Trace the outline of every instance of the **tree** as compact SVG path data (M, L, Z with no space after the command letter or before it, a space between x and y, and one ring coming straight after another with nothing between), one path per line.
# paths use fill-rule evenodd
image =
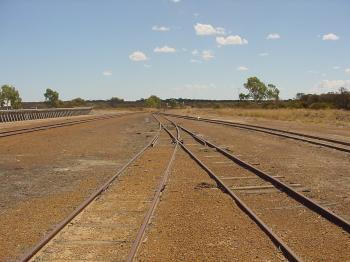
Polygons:
M113 97L109 100L112 102L116 102L114 103L120 102L124 102L124 99L117 97Z
M249 97L253 99L255 101L260 101L264 99L267 90L266 85L262 82L256 77L251 77L247 79L247 83L244 84L244 87L248 90L249 94Z
M278 100L279 98L279 94L280 92L275 85L271 84L268 84L266 93L266 97L267 99L271 99Z
M349 91L344 87L340 87L339 89L339 93L342 94L349 94Z
M70 106L75 107L81 106L85 106L86 104L85 100L79 97L77 98L76 98L72 100L69 102Z
M112 107L115 107L119 104L124 102L124 99L117 97L113 97L109 100Z
M150 107L156 108L160 108L161 104L161 99L158 97L154 95L151 95L147 100L146 98L146 102L145 100L147 106Z
M297 93L295 99L297 100L301 100L304 95L305 97L305 93Z
M250 98L249 94L240 93L239 95L239 99L242 100L248 100Z
M169 99L167 104L172 108L176 108L177 107L179 103L178 103L177 99L173 98Z
M8 85L4 85L1 87L0 96L0 105L1 107L5 106L7 107L11 106L13 108L17 109L21 107L21 104L22 100L20 96L18 91L15 88L15 87Z
M50 105L52 107L58 107L60 103L59 97L59 93L58 92L48 88L44 94L45 99L46 103Z
M268 99L273 99L278 100L280 91L279 90L275 85L271 84L266 85L256 77L249 77L244 85L248 92L248 94L241 93L239 96L240 100L245 100L252 99L256 102L257 102Z
M344 87L340 87L338 96L336 96L335 102L338 107L343 108L348 108L348 105L350 105L350 92Z

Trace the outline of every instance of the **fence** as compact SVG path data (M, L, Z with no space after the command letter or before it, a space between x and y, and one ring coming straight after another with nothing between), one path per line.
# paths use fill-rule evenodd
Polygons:
M90 113L93 107L81 107L80 108L76 108L42 109L30 109L8 110L0 110L0 122L5 122L20 121L38 119L51 118L64 117L82 115L86 115Z

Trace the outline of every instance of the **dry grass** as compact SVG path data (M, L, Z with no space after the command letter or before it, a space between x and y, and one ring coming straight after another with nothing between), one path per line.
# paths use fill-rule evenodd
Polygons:
M300 109L234 109L228 108L216 109L208 108L204 109L192 108L188 108L190 109L177 110L178 113L191 114L204 115L216 117L226 117L224 116L241 118L260 119L265 119L285 121L297 121L305 123L311 123L333 125L346 127L350 127L350 111L340 110L334 110L330 109L324 110Z

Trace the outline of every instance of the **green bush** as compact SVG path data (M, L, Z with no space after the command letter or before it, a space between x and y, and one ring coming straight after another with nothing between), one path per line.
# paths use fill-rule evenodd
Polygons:
M145 100L146 106L149 107L156 108L160 108L161 104L161 99L158 97L154 95L151 95L150 97Z
M327 103L323 102L315 102L317 103L313 103L308 107L311 109L315 109L317 110L322 109L328 109L333 108L332 104Z

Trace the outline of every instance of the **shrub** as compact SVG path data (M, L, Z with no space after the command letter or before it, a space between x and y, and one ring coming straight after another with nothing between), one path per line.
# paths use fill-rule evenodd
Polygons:
M311 109L317 109L315 110L322 109L328 109L332 108L332 104L327 103L323 102L315 102L317 103L313 103L308 107Z

